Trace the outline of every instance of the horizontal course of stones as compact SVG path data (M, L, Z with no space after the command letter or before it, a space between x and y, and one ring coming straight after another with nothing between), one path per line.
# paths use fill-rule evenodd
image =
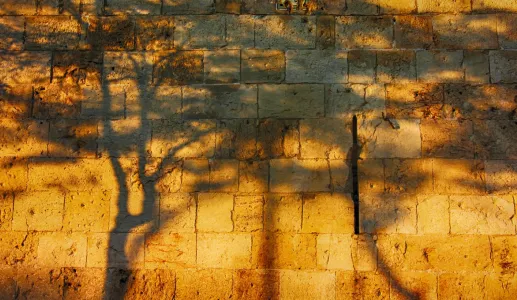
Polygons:
M517 291L517 242L515 221L517 184L517 3L512 0L397 0L355 0L319 1L309 13L276 11L270 0L132 0L0 0L0 290L8 297L65 299L102 298L148 299L158 292L165 298L263 299L270 298L313 299L393 298L447 299L461 297L510 299ZM359 177L361 235L354 235L351 165L353 115L357 115L360 146Z

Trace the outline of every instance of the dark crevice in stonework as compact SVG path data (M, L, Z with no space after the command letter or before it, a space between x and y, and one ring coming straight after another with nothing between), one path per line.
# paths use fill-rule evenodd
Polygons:
M358 170L359 148L358 142L357 125L357 116L354 115L352 122L353 144L352 151L352 163L351 161L352 167L352 194L354 205L354 233L359 235L360 231L359 204L359 193Z

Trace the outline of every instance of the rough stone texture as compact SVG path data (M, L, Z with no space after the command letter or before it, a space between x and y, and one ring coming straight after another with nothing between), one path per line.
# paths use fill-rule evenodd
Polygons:
M302 196L298 194L268 194L265 199L264 212L264 217L265 229L269 231L292 232L297 232L301 230L302 220Z
M261 159L285 157L289 158L297 156L300 150L300 143L299 138L300 134L299 129L299 122L293 120L264 119L260 121L258 130L257 149L258 155Z
M153 0L144 2L132 0L129 1L125 0L107 0L104 8L106 13L112 15L153 15L160 14L161 2L160 0Z
M0 82L7 85L18 84L45 83L50 82L51 64L51 52L4 52L0 54Z
M375 80L375 75L376 63L377 57L376 52L372 51L364 50L352 50L348 52L348 62L349 66L348 70L349 82L354 83L373 83Z
M355 299L359 297L385 299L389 298L390 290L390 284L388 279L379 273L373 272L351 272L341 271L336 273L336 299L342 300L349 299Z
M142 17L136 19L136 49L140 51L159 50L172 50L174 47L173 41L174 41L173 33L174 27L174 19L171 17L154 17Z
M307 82L314 83L346 83L348 80L347 75L347 53L344 51L290 50L286 52L287 63L286 61L286 82L295 83Z
M239 119L235 120L223 120L218 123L216 142L216 156L223 158L236 158L241 160L253 158L256 154L257 134L257 124L256 120L250 119Z
M460 82L464 81L465 74L462 63L463 61L463 51L455 51L438 50L434 51L417 51L417 76L419 81L424 82L436 83L445 82Z
M517 190L517 182L515 176L517 172L517 165L515 161L489 160L491 161L486 161L486 185L488 193L501 194L514 194Z
M239 192L249 193L266 192L268 188L269 165L267 161L250 161L246 162L239 162Z
M233 231L234 224L233 226L232 216L234 212L234 197L230 194L212 194L202 193L198 195L196 229L202 232L229 232Z
M85 157L92 158L96 157L98 145L98 123L95 121L86 120L82 121L76 120L57 120L50 123L49 140L48 150L51 157Z
M386 100L385 95L386 93L383 85L343 84L332 84L326 90L327 100L325 106L326 116L334 118L342 118L346 120L351 120L354 114L365 118L381 118L385 112Z
M466 194L477 195L485 193L485 171L484 162L476 160L444 159L433 159L433 168L434 188L436 193L443 194Z
M235 231L242 232L249 232L258 231L262 230L263 226L263 220L264 200L262 196L236 196L234 202L233 221L235 225Z
M232 293L232 273L230 270L218 269L180 269L176 275L176 297L179 299L186 299L195 295L199 298L204 299L227 299L231 297Z
M16 192L26 190L28 178L27 173L28 168L27 164L27 160L21 158L9 157L2 157L0 160L0 192Z
M422 142L422 150L423 156L430 157L463 158L474 158L475 148L473 128L472 122L468 121L431 120L423 120L421 124Z
M287 299L298 299L306 297L313 299L335 299L335 283L336 277L333 272L305 272L287 271L280 274L280 297Z
M415 195L408 195L404 194L399 196L376 195L372 194L361 198L362 202L360 208L362 232L378 234L379 233L393 233L416 234L417 212L417 201Z
M31 17L27 19L25 43L25 48L31 50L43 50L48 49L73 50L79 47L81 27L75 17L61 16L59 17Z
M232 83L240 81L240 54L238 50L220 50L218 51L206 51L204 54L204 75L206 83Z
M134 36L135 28L135 21L127 16L104 17L82 16L82 29L80 49L101 49L111 51L126 51L135 49L135 40Z
M396 84L394 85L387 85L386 90L386 112L389 117L400 118L418 118L422 119L431 118L438 118L442 117L443 113L444 102L443 87L435 84Z
M322 159L308 159L304 160L292 159L277 159L271 160L270 171L270 191L275 192L315 192L330 191L330 179L328 167L326 161Z
M227 268L246 269L251 267L252 243L252 236L249 234L199 234L197 241L197 262L200 267L211 268Z
M446 234L450 233L450 220L449 211L450 205L448 196L438 195L418 196L418 201L417 212L418 216L417 229L419 234Z
M385 191L389 193L408 193L429 194L433 192L433 177L432 160L428 159L384 159L384 165Z
M307 233L353 233L353 203L350 194L336 194L305 194L303 198L303 209L302 232Z
M433 38L435 47L449 49L494 49L498 48L496 21L495 15L474 15L470 16L460 15L442 15L433 18L433 30L434 34Z
M301 155L302 158L319 158L340 159L344 159L348 157L348 153L351 149L353 145L351 127L346 121L339 119L326 119L322 120L318 119L312 119L310 120L302 120L300 124L300 133ZM339 139L335 138L339 135Z
M255 233L252 238L253 244L252 248L253 252L252 257L252 262L253 266L262 269L292 269L296 270L305 269L314 269L316 266L316 234L273 233Z
M0 49L5 50L14 51L23 49L24 27L24 18L20 17L9 16L7 17L0 17L0 27L3 31L0 35Z
M497 25L497 30L499 41L500 46L504 49L515 49L517 46L517 36L514 30L511 29L517 25L517 17L513 14L506 14L498 16Z
M501 50L503 51L490 51L491 82L496 83L516 83L517 65L517 51Z
M284 80L285 76L285 56L284 52L277 50L255 50L251 49L242 51L241 64L242 80L249 83L258 82L258 83L265 82L280 82Z
M490 81L489 51L477 50L470 51L464 51L464 59L463 63L465 70L465 82L476 84L487 83L491 82Z
M180 16L175 18L174 42L175 48L194 49L212 49L221 47L225 45L225 38L224 34L225 22L225 17L221 15L215 15L211 16Z
M147 235L145 242L145 266L152 269L156 268L160 269L177 268L184 268L195 267L196 263L196 235L192 233L167 233L169 234Z
M485 286L484 281L484 275L471 274L467 276L462 274L454 274L446 273L439 275L438 281L438 298L450 298L448 299L464 297L475 298L484 293Z
M393 26L390 18L386 17L372 17L360 16L358 17L341 17L337 18L336 29L336 47L340 49L366 48L373 49L388 49L392 47L393 33Z
M324 88L322 85L310 84L284 85L268 85L259 85L258 108L258 113L260 118L314 118L323 116L324 112Z
M452 1L444 2L437 0L417 0L418 13L455 13L470 12L471 8L470 1L466 0Z
M432 17L424 16L407 15L403 16L395 16L394 34L395 46L403 48L419 48L428 49L433 44ZM400 1L395 2L399 3Z
M265 16L264 18L255 18L255 47L260 48L285 49L299 49L314 48L316 40L316 19L312 16Z

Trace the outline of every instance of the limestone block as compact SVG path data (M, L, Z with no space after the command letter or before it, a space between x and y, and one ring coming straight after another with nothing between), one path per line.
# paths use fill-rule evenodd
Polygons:
M484 120L482 121L477 121L474 125L474 133L476 145L476 154L480 157L492 159L517 159L517 153L512 145L516 142L517 125L515 121L495 120Z
M389 122L381 119L375 119L371 120L361 120L358 130L359 141L362 147L362 157L369 158L417 158L421 157L421 143L420 120L416 119L400 119L396 120L400 128L395 130Z
M441 15L433 17L433 38L435 47L449 49L494 49L498 48L498 41L496 25L496 15Z
M500 51L490 51L490 67L491 83L517 83L517 51L502 50Z
M239 161L230 159L226 160L210 160L210 190L218 192L238 192L239 166Z
M267 192L269 183L268 181L269 175L269 163L266 161L240 161L239 164L239 192L250 193L256 193Z
M463 121L445 120L422 120L421 126L422 140L422 148L423 156L428 157L461 158L474 158L475 148L473 126L472 122L467 120Z
M503 11L508 12L513 12L517 11L514 1L510 0L473 0L472 3L472 7L473 11L480 12L499 12Z
M195 230L195 225L197 206L195 197L193 194L185 193L166 193L164 194L160 194L160 227L163 231L170 232L180 232L178 233L188 232L193 233Z
M156 120L152 124L152 133L151 152L153 157L164 157L171 156L177 158L186 158L209 157L214 155L216 143L216 124L213 120L183 121Z
M182 179L181 190L183 192L206 191L210 190L209 189L210 184L209 175L209 164L208 160L204 159L199 159L197 160L184 160Z
M398 50L396 51L381 51L377 53L377 65L376 72L377 70L376 78L377 82L387 83L396 82L412 82L416 81L416 56L414 51L402 50Z
M49 192L29 192L19 193L15 195L12 229L18 231L57 231L61 230L63 225L64 203L65 197L62 192Z
M4 193L0 193L0 230L5 231L10 231L11 229L11 225L13 218L14 196L12 193L2 192Z
M242 4L242 13L251 14L273 14L277 13L276 8L274 4L275 3L270 0L241 0Z
M371 49L387 49L392 48L393 34L393 25L390 17L386 17L356 16L358 17L340 17L336 19L336 47L339 49L360 49L364 48Z
M517 267L515 264L515 260L517 257L517 239L513 236L496 236L492 238L493 257L494 271L498 274L514 274L517 269Z
M286 53L287 62L286 63L286 82L295 83L307 82L312 83L344 83L348 82L347 52L343 51L321 50L288 50Z
M515 175L517 172L517 164L513 161L491 160L485 161L486 177L486 185L488 193L499 194L514 194L517 190L517 179Z
M255 37L254 33L255 27L255 16L245 15L226 15L225 19L226 21L226 46L230 49L244 49L251 48L255 47Z
M0 86L0 118L23 119L29 117L31 112L30 107L32 100L32 87L25 85L15 85L11 86L7 85Z
M0 8L0 15L34 15L36 12L36 0L7 0L2 2L2 6Z
M335 20L334 16L317 16L317 26L316 49L333 49L335 46Z
M36 264L47 267L86 267L87 251L87 236L80 233L67 233L55 232L53 233L47 233L40 236L37 250L38 260Z
M179 269L176 274L177 281L176 282L176 299L187 299L192 298L193 295L196 295L198 299L228 299L232 297L232 270L216 269Z
M3 29L3 31L0 35L0 49L5 50L12 51L23 50L24 34L24 17L8 16L6 17L0 17L0 25ZM0 11L0 15L2 14Z
M114 299L118 299L126 297L133 299L137 299L141 300L155 298L159 295L167 299L174 297L176 288L175 283L175 274L173 270L149 270L137 269L133 270L121 269L108 269L109 281L107 285L109 289L106 297Z
M511 298L517 291L517 277L513 274L503 275L495 274L491 274L486 276L485 287L487 295L489 295L490 299L498 299Z
M379 0L370 0L366 1L360 0L347 0L346 3L346 7L345 14L350 15L375 15L379 14ZM346 1L339 0L338 3L340 2L344 2ZM326 1L329 2L333 2L331 1Z
M234 226L232 217L234 213L234 197L232 194L212 193L198 193L196 227L197 231L204 232L233 232Z
M384 159L385 171L384 170L385 177L385 191L389 193L408 193L429 194L433 192L433 183L432 160L428 159Z
M263 159L284 157L289 158L297 156L300 150L300 143L299 138L300 134L299 127L299 122L295 120L262 119L261 119L258 126L257 151L259 158Z
M412 48L427 49L433 44L433 40L432 17L427 16L403 15L405 16L395 16L394 32L395 46L402 48ZM401 3L401 1L390 1L393 3Z
M14 299L16 296L17 291L16 280L17 270L13 268L10 268L4 267L2 271L2 277L0 280L0 288L3 292L3 297L7 299Z
M26 49L31 50L44 50L48 49L69 50L79 49L81 26L76 17L62 16L39 16L37 17L31 17L27 18L25 45Z
M328 194L304 194L303 199L303 209L302 232L307 233L354 233L353 225L354 227L353 211L354 207L351 195L338 193Z
M264 212L264 228L269 231L292 232L297 232L301 230L302 220L302 196L298 194L268 194L265 199Z
M490 79L489 60L489 51L481 51L473 50L471 51L464 51L464 60L463 64L465 69L465 82L476 84L489 83Z
M450 233L450 217L449 208L450 206L449 197L445 195L417 195L418 202L417 211L418 215L417 226L417 230L419 234L446 234Z
M109 228L109 219L110 199L112 195L106 191L91 191L89 192L71 192L66 194L64 206L63 229L67 231L105 232L107 232Z
M174 42L175 48L186 49L211 49L220 48L226 45L225 36L225 28L226 20L224 15L211 15L209 16L179 16L175 18Z
M348 52L348 68L349 82L354 83L371 83L375 82L376 71L377 63L377 54L375 51L365 50L352 50Z
M154 16L150 17L140 17L136 19L136 49L140 51L161 50L172 50L174 47L174 38L173 34L174 28L174 19L171 17L163 17Z
M415 195L410 195L404 194L398 195L370 194L361 197L360 211L362 228L361 232L372 233L392 233L415 234L417 230L417 199Z
M498 16L497 23L497 33L499 38L499 42L500 46L504 49L513 49L517 48L517 35L514 29L517 25L517 17L513 14L502 14ZM509 7L508 9L513 10L517 10L517 8L513 7ZM501 1L497 2L501 4Z
M234 230L238 232L247 232L260 231L263 229L264 213L263 214L264 206L264 200L263 196L236 196L235 201L233 214Z
M80 117L86 119L121 119L125 117L126 113L126 99L128 94L126 93L130 88L129 86L119 85L111 85L104 87L106 94L100 86L87 87L83 87L84 98L81 104L81 113ZM128 110L131 114L132 109L131 105L128 105Z
M324 115L324 89L323 85L311 84L283 85L271 85L267 84L259 86L259 92L258 101L260 118L316 118Z
M252 263L254 268L265 269L314 269L316 266L316 235L312 234L276 233L255 233L252 238L253 244L253 252Z
M419 299L436 299L437 291L437 277L435 274L423 272L396 272L390 273L391 278L390 279L390 299L394 299L398 300L407 299L407 297L415 297Z
M200 0L196 1L184 0L163 0L163 13L168 15L185 14L206 14L214 12L214 0Z
M215 6L216 12L221 13L236 14L240 14L241 10L241 4L242 6L241 0L216 0L215 2Z
M26 232L7 231L0 234L0 259L5 266L21 267L24 266L33 266L37 258L37 248L39 236L34 233Z
M127 118L134 118L138 119L145 115L145 119L163 119L172 120L181 118L181 86L158 85L147 89L145 88L129 87L125 89L126 105L125 113Z
M28 168L27 159L23 158L11 157L2 157L0 160L0 192L24 191L27 187L28 175L27 177Z
M8 85L42 83L46 83L50 82L51 64L51 52L5 52L0 54L0 82Z
M472 2L468 0L450 1L445 2L437 0L417 0L418 13L457 13L470 12L471 10L470 2Z
M485 193L485 184L486 183L484 162L477 160L442 159L433 159L433 168L434 188L436 193L441 194L462 194L479 195Z
M110 84L118 85L119 84L138 84L136 83L148 84L151 80L153 65L153 58L151 54L143 52L105 52L104 57L104 80Z
M103 57L101 52L95 51L89 51L85 52L81 51L60 51L54 53L52 70L53 76L53 80L60 82L72 83L91 86L96 86L101 84L101 78Z
M178 84L203 83L203 51L174 51L172 52L157 52L154 56L155 66L153 75L154 83L165 84Z
M441 118L444 113L443 111L444 101L443 87L441 85L433 84L390 84L386 86L387 99L386 106L387 113L390 117L399 118L434 118Z
M276 270L236 270L233 279L234 284L233 295L238 299L275 299L279 298L279 288L280 272Z
M352 180L351 165L349 161L345 160L329 160L331 179L331 191L341 192L345 192L352 193Z
M326 117L341 118L348 120L351 120L354 114L365 118L381 118L385 110L385 90L383 85L344 84L334 84L327 87Z
M33 109L33 115L35 118L46 119L53 119L58 118L71 119L79 117L81 113L81 102L85 101L88 96L87 90L80 87L81 86L66 83L62 84L56 83L43 86L35 87L33 95L34 100Z
M192 119L215 118L253 118L257 117L257 87L252 85L215 85L213 86L191 86L183 88L183 113L185 118Z
M98 148L99 156L108 157L146 157L151 155L152 148L151 143L151 127L148 120L141 121L137 119L125 119L117 120L105 121L99 125L99 135Z
M144 268L144 255L145 235L142 233L93 233L88 236L88 241L87 250L88 254L87 261L87 267L92 268L121 267L122 268Z
M336 299L342 300L355 299L363 297L369 299L388 299L390 291L390 283L388 278L384 274L375 272L361 272L341 271L336 273Z
M313 16L267 16L255 19L255 47L260 48L285 49L310 49L315 47L316 39L316 18Z
M237 50L219 50L215 51L204 51L204 75L206 83L230 83L239 82L240 78L240 52Z
M379 0L380 14L408 14L415 13L417 9L416 4L417 3L413 0L400 0L396 1L388 0Z
M332 272L311 272L289 271L281 272L280 279L280 297L283 299L300 299L304 298L317 299L335 299L336 289L335 290L336 280L336 275Z
M124 16L102 17L92 17L87 15L82 17L82 23L83 29L81 47L82 50L91 49L101 49L109 51L126 51L135 49L135 20Z
M187 268L196 267L196 235L192 233L161 233L159 234L147 234L145 242L145 267L148 269L166 269Z
M104 7L105 13L109 15L159 15L161 8L161 0L152 0L143 2L138 0L107 0Z
M79 299L84 300L89 299L86 297L101 298L107 295L108 293L104 288L105 281L107 276L106 270L98 268L62 268L64 285L63 292L63 299Z
M464 68L462 63L464 58L463 51L441 50L429 51L424 50L416 52L417 58L417 76L419 82L429 83L452 82L463 82L465 78Z
M472 273L468 274L462 274L446 273L444 274L440 274L438 280L438 297L441 299L449 298L447 299L470 298L476 298L484 294L485 290L485 283L484 278L486 277L482 274L478 274Z
M75 16L80 14L80 5L81 0L40 0L37 4L37 15L73 15ZM85 2L89 0L86 0L82 2Z
M178 192L181 186L182 168L182 162L171 158L152 158L147 160L144 169L144 176L141 180L143 184L151 184L157 192L164 194Z
M223 158L235 158L241 160L250 159L254 157L256 153L256 149L257 121L253 119L236 119L232 120L221 120L218 122L216 138L216 156Z
M206 268L224 268L247 269L251 267L252 245L252 238L251 234L199 234L197 241L197 261L200 266Z
M291 159L277 159L271 160L270 171L270 188L271 192L315 192L330 191L330 179L328 166L326 160L320 159L309 159L305 160Z
M16 275L16 279L17 291L26 297L32 299L62 299L63 291L63 275L61 270L57 268L25 268L19 270Z
M301 155L302 158L318 158L341 159L347 158L352 148L353 144L352 138L351 125L349 120L333 119L309 119L300 121L300 133Z
M515 234L515 226L513 219L515 208L512 196L451 196L450 216L451 220L451 234Z
M353 240L351 235L339 234L322 234L317 236L317 260L318 268L329 270L337 269L344 270L354 270L354 266L352 258L352 246Z
M381 193L385 190L384 173L384 164L382 159L362 159L358 161L358 168L359 190L360 193L368 194L369 193Z
M286 65L284 52L279 50L270 50L248 49L242 51L241 63L242 81L251 83L255 82L257 83L264 82L282 82L285 77L285 71Z
M48 152L49 150L49 156L56 157L82 157L95 158L97 153L98 125L97 121L87 120L57 120L51 122L50 126Z

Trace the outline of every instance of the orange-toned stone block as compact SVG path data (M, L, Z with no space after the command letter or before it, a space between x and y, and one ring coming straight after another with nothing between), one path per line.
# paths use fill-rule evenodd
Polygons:
M195 160L184 160L182 177L181 190L183 192L205 191L209 190L210 183L209 176L209 161L206 159L197 159Z
M491 243L492 243L493 259L494 271L499 274L514 274L517 270L517 266L515 262L517 258L517 238L514 236L497 236L492 238Z
M279 297L279 290L280 272L276 270L236 270L233 277L234 286L233 289L233 296L239 299L275 299Z
M56 157L82 157L95 158L97 154L98 128L98 124L96 121L88 120L64 120L62 119L51 122L49 134L49 144L48 146L49 156Z
M301 230L302 218L302 195L298 194L267 194L266 196L264 210L264 228L269 231L292 232L297 232Z
M53 233L46 233L40 236L39 239L37 254L37 264L46 267L86 267L87 251L87 237L85 234L77 233L67 233L55 232Z
M80 42L81 25L77 19L77 17L65 16L39 16L35 17L27 17L26 27L25 48L31 50L45 50L49 49L66 50L74 50L79 48Z
M437 289L437 277L435 274L424 272L397 272L395 269L390 274L390 299L394 299L399 300L406 299L409 297L413 297L419 299L436 299Z
M489 299L511 299L517 292L517 275L513 274L504 275L494 274L490 274L485 277L485 289Z
M254 193L267 192L269 188L269 161L239 161L239 192L250 193Z
M37 233L23 232L5 231L0 233L0 258L5 267L10 266L16 267L25 266L33 266L37 259L37 252L39 236Z
M486 168L486 185L488 193L499 194L515 194L517 191L517 181L516 177L517 171L517 162L509 160L506 161L502 160L489 160L485 162Z
M51 57L50 52L7 52L5 53L0 53L0 82L11 85L22 84L45 83L49 83L51 70L50 71Z
M29 120L0 119L0 127L2 130L0 133L0 156L20 156L24 157L37 156L45 156L47 153L49 126L47 121Z
M5 118L22 119L28 117L31 113L30 109L30 105L32 100L32 87L28 85L4 85L0 87L0 118Z
M196 229L201 232L229 232L233 231L234 227L232 216L234 212L234 197L232 194L216 193L200 193L198 196L197 206Z
M484 162L477 160L442 159L433 159L433 167L434 189L436 194L468 194L475 195L485 194L485 183L486 183Z
M11 225L13 217L14 198L12 193L2 192L4 193L0 193L0 230L5 231L10 231L11 229Z
M152 234L147 234L145 239L145 269L164 269L187 268L196 267L196 235L192 233L164 233Z
M109 267L132 268L130 269L144 268L145 234L141 233L92 233L88 235L87 250L87 267L104 268Z
M369 299L388 299L390 292L390 284L389 279L385 274L374 272L360 272L342 271L336 273L336 299L343 300L355 299L363 297Z
M355 49L359 48L388 49L392 47L393 33L393 25L391 18L385 17L355 16L350 17L339 17L336 21L336 46L340 49Z
M280 299L300 299L304 298L311 299L334 299L336 295L336 276L334 272L324 272L290 271L285 271L280 273Z
M483 274L470 273L466 274L445 273L438 276L438 299L466 299L470 298L473 299L477 298L481 295L484 295L485 289L485 275Z
M351 150L353 141L352 140L351 124L347 120L335 119L316 119L312 120L300 120L300 133L301 155L302 158L317 158L340 159L346 159L350 150Z
M19 193L15 195L12 229L18 231L29 231L33 230L38 231L58 231L62 229L63 221L65 195L61 192L57 191L48 191L46 192L29 192Z
M236 196L235 201L233 214L234 230L240 232L248 232L259 231L263 229L263 225L264 219L263 215L264 209L264 196Z
M433 40L437 48L452 49L498 49L497 28L496 30L497 15L457 15L441 15L433 17Z
M195 232L195 224L197 208L196 199L194 194L184 193L167 193L165 194L160 194L160 229L167 232Z
M353 211L354 207L351 195L338 193L329 194L325 193L320 193L316 194L303 194L303 209L302 232L307 233L353 233L354 220L353 219Z
M415 234L417 230L417 202L416 195L406 194L395 195L377 194L369 194L361 197L360 212L362 232L371 233L392 233Z
M432 118L442 118L446 112L443 111L444 101L443 88L441 85L433 84L390 84L386 86L387 99L386 108L388 116L396 118L417 118L421 119Z
M108 157L146 157L151 155L151 129L147 121L143 121L135 119L125 119L121 120L114 120L102 122L99 127L99 131L98 150L99 156Z
M67 231L105 232L109 231L109 215L110 203L112 194L108 191L89 191L87 192L71 192L66 194L65 200L63 224L63 229Z
M26 297L32 299L62 299L63 291L63 275L61 269L57 268L47 268L24 268L17 271L16 277L17 291Z
M176 299L191 299L194 294L199 299L228 299L232 297L232 271L223 269L179 269L176 274Z
M338 234L320 234L317 238L317 264L318 268L329 270L335 269L348 270L354 270L353 256L352 251L352 243L354 242L352 235Z
M418 216L417 221L417 230L419 234L446 234L450 233L450 217L449 206L450 208L449 197L446 195L417 195L418 202L417 211Z
M252 234L207 234L198 234L197 241L197 262L200 267L206 268L247 269L251 268L252 246Z
M385 159L384 162L385 168L384 172L385 178L385 191L389 193L419 193L428 194L433 192L433 184L432 161L431 159Z
M278 233L257 233L252 235L252 264L253 268L266 269L313 269L317 266L316 251L316 234L300 234Z
M28 168L27 164L27 160L23 158L11 157L0 158L0 192L21 191L26 190L28 178L27 177Z
M360 194L377 193L382 193L385 189L384 175L385 169L384 163L382 159L363 159L358 161L358 168L359 190Z
M210 190L217 192L238 192L239 168L239 161L235 160L226 160L223 159L219 160L209 160L210 168Z
M271 192L279 192L283 193L290 192L313 192L330 191L330 178L327 161L323 159L307 159L303 160L293 159L276 159L270 161L270 188Z
M285 157L289 158L297 156L300 150L300 143L299 138L300 134L299 127L299 122L295 120L264 119L259 121L258 129L257 148L257 153L260 159Z
M422 120L421 126L422 138L422 152L425 157L461 158L474 158L475 149L473 125L471 121L465 120L461 121L449 120Z
M465 13L471 11L471 1L467 0L451 1L447 1L445 2L437 0L417 0L418 13Z

